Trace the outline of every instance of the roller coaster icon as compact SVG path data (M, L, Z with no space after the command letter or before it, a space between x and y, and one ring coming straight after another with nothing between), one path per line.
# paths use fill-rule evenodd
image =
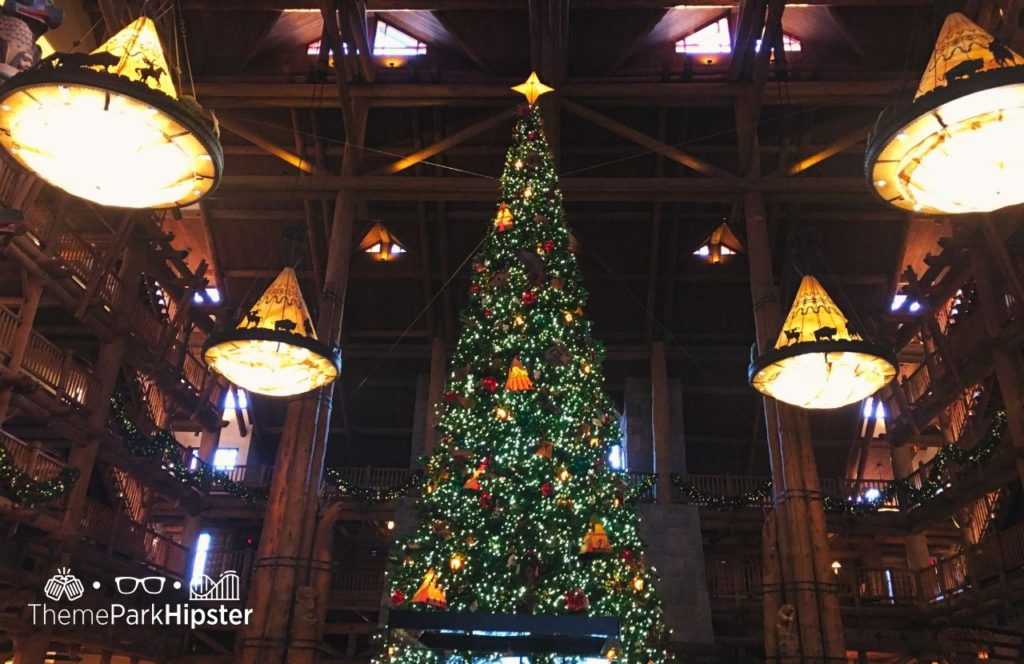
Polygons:
M189 593L190 600L197 601L240 601L240 585L238 573L233 570L227 570L222 572L219 579L215 580L205 574L195 580L190 584Z

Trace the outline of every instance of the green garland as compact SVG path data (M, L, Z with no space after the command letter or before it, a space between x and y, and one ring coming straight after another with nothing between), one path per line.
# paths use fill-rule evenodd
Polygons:
M123 400L120 396L116 395L111 399L111 415L127 448L135 455L160 462L161 468L167 471L183 485L194 488L200 488L203 484L208 482L222 489L225 493L240 498L250 505L267 499L267 491L249 487L230 478L227 473L203 463L198 464L193 468L181 458L181 447L171 432L162 429L150 436L141 431L129 416Z
M827 495L822 498L826 513L859 516L875 513L888 502L896 498L902 507L920 504L940 494L946 487L946 468L951 462L965 468L976 468L992 457L998 447L1006 427L1006 413L1000 410L994 415L992 423L987 433L973 448L966 449L951 445L944 445L929 464L930 470L921 487L913 487L907 478L890 481L886 488L873 500L856 501ZM717 496L693 487L679 473L673 473L671 477L674 487L681 490L691 504L725 510L731 510L765 505L772 498L772 483L770 479L757 488L737 495Z
M64 467L56 477L43 481L35 481L15 463L13 455L5 445L0 444L0 492L7 496L17 504L33 506L45 503L60 497L70 490L74 485L80 474L78 468Z
M356 485L342 478L340 469L328 468L325 474L326 480L330 484L336 486L342 495L349 496L368 504L379 504L393 501L403 496L412 490L419 487L424 477L423 469L414 471L405 482L398 486L389 488L383 487L368 487Z

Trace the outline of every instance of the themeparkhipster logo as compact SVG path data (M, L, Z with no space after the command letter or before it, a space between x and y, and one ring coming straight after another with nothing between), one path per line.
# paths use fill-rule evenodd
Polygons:
M37 626L158 626L211 627L249 625L253 609L226 607L223 602L240 602L240 586L238 573L232 570L223 571L216 580L204 574L194 579L188 590L188 602L151 603L147 606L139 606L138 600L148 596L155 598L163 593L168 585L176 591L182 588L182 582L157 575L140 577L130 576L115 576L113 588L118 595L134 598L136 606L115 601L106 606L82 606L73 604L89 597L84 584L66 567L62 567L44 584L43 595L52 602L68 602L72 606L53 606L47 603L32 603L28 605L32 612L32 623ZM103 584L96 580L91 586L96 591L102 590Z

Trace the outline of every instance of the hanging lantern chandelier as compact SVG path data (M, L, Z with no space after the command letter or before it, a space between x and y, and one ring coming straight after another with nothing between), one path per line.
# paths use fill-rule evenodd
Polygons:
M866 341L848 329L847 319L817 280L811 276L805 276L774 348L754 360L749 369L749 378L752 386L762 394L802 408L825 409L838 408L861 400L873 394L895 377L897 369L897 360L891 350Z
M277 397L301 394L329 384L337 378L341 368L340 351L318 341L293 268L285 268L259 299L235 329L210 336L203 348L203 358L210 367L236 385L254 393Z
M1024 171L1024 153L1019 149L1024 127L1024 59L958 12L947 16L912 104L883 113L867 146L865 169L871 188L886 202L899 208L924 214L951 214L985 212L1024 202L1024 189L1019 184Z
M200 108L193 98L179 99L153 21L142 16L91 53L56 53L32 69L16 75L0 88L0 146L26 169L69 194L106 206L130 208L161 208L190 205L215 189L223 169L223 153L215 131L200 115Z
M376 261L381 262L389 262L408 252L403 245L381 222L375 222L373 226L362 239L358 249Z

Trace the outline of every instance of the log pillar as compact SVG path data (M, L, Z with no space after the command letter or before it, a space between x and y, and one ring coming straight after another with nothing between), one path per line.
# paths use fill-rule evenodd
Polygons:
M432 342L430 360L430 371L427 395L425 440L423 453L427 455L431 454L436 443L437 434L436 429L439 419L437 405L440 401L445 384L446 360L446 354L443 338L435 337Z
M926 533L907 533L905 540L906 556L909 568L913 571L918 571L929 567L931 563L931 558L928 548ZM894 478L903 479L913 474L914 470L912 463L914 452L908 444L899 447L891 448L890 453Z
M251 621L241 634L239 662L243 664L304 664L319 661L320 641L308 635L318 632L305 622L319 620L320 605L328 599L316 593L313 553L325 453L330 427L334 384L289 399L283 431L279 440L275 466L248 603L253 612ZM323 288L321 312L317 327L318 339L330 345L339 344L353 243L352 236L357 200L356 192L341 189L336 197ZM347 143L343 162L342 175L356 175L361 144L365 136L367 105L362 100L353 107L355 127L346 127Z
M1004 293L998 285L1005 282L993 277L991 270L991 261L988 255L979 250L972 250L972 269L980 302L980 312L984 318L987 336L991 344L994 366L1007 418L1007 432L1013 447L1024 448L1024 358L1019 350L1009 348L1000 339L1004 314ZM1018 478L1024 485L1024 459L1017 457Z
M81 474L69 492L63 527L64 532L77 532L86 504L86 493L99 451L110 410L110 403L121 368L130 327L129 322L121 329L117 329L113 338L100 346L94 371L96 395L90 395L91 409L87 419L87 430L81 440L74 442L69 453L68 465L77 468ZM120 321L131 321L137 301L136 288L141 275L147 249L145 243L130 243L126 249L119 276L124 286L124 294L119 305L116 318Z
M764 534L764 618L766 659L783 664L811 662L846 662L843 629L833 576L822 497L811 438L808 415L804 410L764 398L774 506L766 522ZM783 313L774 284L768 228L762 194L750 191L744 200L751 288L758 352L764 352L772 347L782 325Z
M6 365L12 379L18 376L24 360L33 329L34 321L43 292L43 282L40 277L24 272L23 277L23 300L18 313L18 320L11 344L10 355ZM13 385L9 385L0 390L0 425L6 420L13 391Z
M50 643L49 634L44 631L35 631L35 632L19 634L13 636L14 652L13 664L45 664Z
M215 453L219 445L219 440L223 427L212 430L204 429L200 435L200 443L196 456L202 463L212 464ZM186 513L181 539L182 544L189 549L191 553L190 560L194 557L196 541L202 530L203 519L201 512L197 514ZM223 418L223 400L219 409L220 417ZM208 490L208 485L203 485L202 490L205 495Z
M657 499L658 503L672 504L672 485L671 481L672 465L672 445L670 435L671 419L665 343L658 340L651 345L651 386L652 424L655 458L654 467L656 475Z

